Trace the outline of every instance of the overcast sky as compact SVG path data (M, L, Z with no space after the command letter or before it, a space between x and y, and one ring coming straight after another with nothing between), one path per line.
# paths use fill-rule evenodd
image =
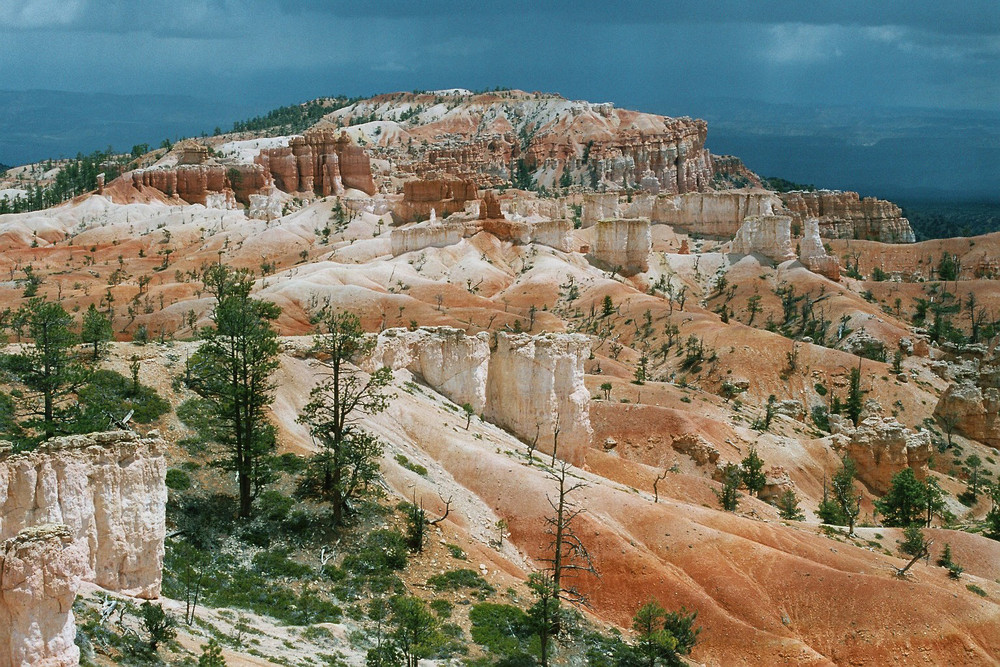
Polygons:
M680 115L690 100L724 96L768 101L992 110L1000 107L1000 2L994 0L877 1L839 0L835 2L724 0L663 1L517 0L507 2L423 0L201 0L0 0L0 90L45 89L123 93L165 93L236 99L264 108L336 93L361 94L411 89L512 87L559 92L565 95Z

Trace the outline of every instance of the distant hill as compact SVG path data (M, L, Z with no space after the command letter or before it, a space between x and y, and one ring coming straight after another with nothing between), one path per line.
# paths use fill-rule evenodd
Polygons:
M157 144L163 139L173 139L205 133L211 134L216 126L229 130L233 121L261 111L257 108L238 102L221 103L191 96L145 95L118 95L39 90L26 91L0 91L0 161L6 165L20 165L50 158L69 157L113 146L117 150L127 152L134 144L145 143Z

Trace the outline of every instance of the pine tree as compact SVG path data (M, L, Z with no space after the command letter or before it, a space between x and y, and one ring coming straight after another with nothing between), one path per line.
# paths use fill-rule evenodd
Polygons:
M849 388L848 395L845 405L845 409L849 418L856 427L858 425L863 408L863 400L864 393L861 388L861 373L860 368L852 368L850 374Z
M713 490L718 499L723 509L727 511L735 511L738 506L739 499L741 495L738 490L742 482L740 468L737 464L730 463L725 466L723 471L722 490Z
M779 496L777 504L781 518L787 520L801 521L805 519L805 515L799 507L799 501L793 489L788 489Z
M752 496L759 496L766 483L766 476L763 472L764 461L759 456L755 447L751 447L746 457L741 461L740 468L740 473L742 481Z
M92 303L82 318L81 341L93 346L92 361L98 361L106 348L106 344L113 339L112 325L109 319L95 307Z
M918 522L923 523L924 519L925 505L927 491L925 485L916 478L912 468L907 467L893 476L889 490L881 499L875 501L875 506L883 518L884 525L891 527L907 527Z
M856 473L856 465L851 457L843 457L841 469L832 477L831 484L833 497L840 509L842 516L846 521L849 528L849 534L853 534L856 520L860 513L861 494L854 491L854 484Z

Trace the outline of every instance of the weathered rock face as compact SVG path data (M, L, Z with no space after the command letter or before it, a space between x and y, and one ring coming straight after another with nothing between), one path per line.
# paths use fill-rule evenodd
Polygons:
M282 213L282 203L279 197L272 194L253 194L249 196L250 202L248 217L251 219L257 219L270 221L281 217Z
M776 502L786 491L790 490L794 491L795 487L787 471L783 468L779 466L771 466L765 473L765 483L759 494L759 498L766 502Z
M394 207L393 216L397 223L411 222L429 219L432 209L438 217L445 217L453 213L464 212L467 201L478 199L478 195L475 182L470 180L456 180L417 180L404 183L403 199Z
M833 442L834 448L849 456L857 463L858 478L876 492L882 494L889 489L892 477L906 467L912 468L920 480L926 476L928 462L932 450L930 435L928 431L912 432L892 417L874 415L863 419L856 429L844 424L840 426Z
M505 220L486 219L481 222L481 229L495 236L499 239L521 245L535 243L549 246L564 252L570 252L572 248L572 224L567 220L555 220L532 222L520 222Z
M178 155L176 165L198 165L206 162L209 158L209 154L208 147L192 139L187 139L174 145L172 149Z
M821 239L818 219L810 218L805 221L803 236L799 244L799 259L809 270L838 282L840 278L840 263L837 257L828 255Z
M942 395L933 413L943 423L947 421L954 423L954 429L966 437L1000 449L1000 387L981 387L971 381L966 380L951 384Z
M738 230L731 247L733 253L742 254L760 254L778 263L794 258L795 254L791 244L791 218L787 216L768 215L747 217L742 226Z
M554 220L567 218L567 208L565 199L540 199L535 196L515 195L506 202L501 202L501 209L506 213L513 216L523 218L546 218Z
M119 178L130 178L132 186L138 189L151 186L169 196L175 195L187 203L207 205L209 195L216 194L232 197L243 203L249 203L249 194L255 194L270 185L270 178L262 166L245 164L229 166L201 164L202 165L184 165L172 168L136 170Z
M732 237L748 217L779 214L783 212L781 200L773 193L765 190L733 190L717 192L691 193L681 195L636 197L624 214L628 216L648 217L653 224L668 224L680 230L704 236L724 238Z
M47 524L24 529L0 545L0 667L23 667L27 666L58 667L79 665L80 649L75 644L76 628L72 607L85 567L86 555L73 541L70 530L64 525Z
M779 195L796 222L801 223L810 218L818 218L821 236L830 238L865 239L889 243L912 243L916 238L907 219L902 217L901 209L891 202L870 197L862 198L855 192L821 190L812 192L790 192Z
M107 589L141 597L158 597L160 588L164 550L166 499L164 444L157 436L142 438L130 432L110 432L51 439L29 453L0 453L0 539L10 538L23 528L46 523L61 523L68 526L74 542L87 556L83 578Z
M482 201L480 205L480 219L504 219L499 198L494 190L488 190L485 193Z
M685 433L673 439L672 444L673 449L689 456L699 465L714 464L718 462L721 453L706 439L702 435L694 433Z
M619 217L619 197L617 193L586 193L583 197L583 202L581 210L581 219L582 227L589 227L601 221L614 219Z
M501 333L497 334L496 346L490 358L487 385L485 418L528 442L536 440L540 450L551 452L555 442L558 457L576 463L582 462L584 449L590 444L593 435L589 414L589 394L584 383L584 362L589 356L589 340L580 334L547 334L536 336Z
M291 137L288 147L269 148L262 150L254 160L273 177L275 186L286 192L310 192L320 196L341 194L345 188L355 188L371 196L377 191L372 174L370 160L363 148L353 144L345 132L338 133L331 129L313 129L300 136Z
M460 406L469 403L477 414L482 414L486 403L486 387L490 353L488 333L484 332L471 336L459 329L448 327L428 327L412 331L401 328L387 329L378 335L376 346L371 355L362 362L362 368L369 372L384 366L396 370L404 368L421 377L428 385Z
M637 219L619 219L602 221L596 224L594 242L591 255L597 262L611 269L618 268L623 275L632 275L648 270L648 260L651 249L651 240L650 223L648 219L639 218Z
M459 243L466 234L466 224L461 222L445 222L443 223L421 223L410 227L399 229L393 229L390 234L391 247L393 256L421 250L430 247L447 247Z

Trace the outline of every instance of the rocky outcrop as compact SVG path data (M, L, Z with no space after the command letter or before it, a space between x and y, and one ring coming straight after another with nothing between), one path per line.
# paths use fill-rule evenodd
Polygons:
M175 196L187 203L207 205L209 197L214 194L232 198L244 204L249 203L249 196L257 193L270 186L270 178L262 166L245 164L228 166L220 165L202 164L198 165L183 165L172 168L160 168L134 171L119 178L129 179L133 188L140 190L144 187L152 187L169 196Z
M692 433L686 433L674 438L671 444L674 450L689 456L699 465L715 464L719 461L720 453L711 443L700 434Z
M934 413L939 422L947 428L954 430L966 437L983 443L1000 450L1000 388L988 386L982 387L972 381L964 380L950 385L942 395L935 409Z
M618 209L619 197L617 193L585 193L583 197L581 212L581 227L590 227L601 221L618 218L620 214Z
M0 452L0 539L8 539L24 528L47 523L61 523L67 525L74 543L87 555L83 579L107 589L141 597L159 596L164 548L166 499L164 444L155 433L143 439L131 432L108 432L51 439L28 453Z
M818 219L821 236L831 238L872 240L887 243L911 243L915 241L915 235L907 219L902 217L902 210L891 202L870 197L862 198L855 192L822 190L810 192L799 191L780 194L785 207L796 222L802 225L809 217Z
M679 230L702 236L725 238L734 236L746 218L754 216L766 216L783 213L781 200L773 193L765 190L733 190L717 192L691 193L680 195L635 197L625 212L626 216L648 217L653 224L667 224Z
M766 216L752 216L745 219L732 242L731 249L733 253L745 255L758 254L778 263L796 258L791 243L791 218L787 216L768 215Z
M857 465L858 478L876 493L883 494L889 489L892 477L906 467L912 468L920 480L926 476L928 462L933 451L928 431L913 432L902 425L895 418L873 415L866 418L855 428L846 423L838 423L832 445L842 455L849 455Z
M412 331L400 328L387 329L378 335L376 345L371 355L362 362L362 368L370 372L384 366L394 370L405 369L420 377L431 387L458 405L469 404L477 414L482 414L486 403L486 391L488 367L490 354L489 334L485 332L470 336L460 329L448 327L426 327Z
M0 667L67 667L79 664L80 650L75 644L76 628L72 608L85 568L86 556L74 542L71 531L64 525L45 524L24 529L0 545Z
M438 217L445 217L454 213L465 212L466 202L477 199L478 194L475 182L470 180L439 180L415 180L404 183L402 200L395 205L393 212L394 221L401 223L429 220L432 209Z
M758 497L765 502L774 503L785 493L790 490L795 491L795 486L788 473L783 467L777 466L773 466L765 471L765 482L763 487L759 492Z
M199 165L205 162L209 159L209 151L207 146L192 139L186 139L176 144L172 147L172 151L177 154L177 165Z
M571 232L572 224L567 220L553 220L533 222L521 222L506 220L487 219L482 221L480 227L482 231L489 233L501 240L520 245L525 245L535 243L549 246L564 252L570 252L573 248Z
M485 192L480 205L480 219L486 220L489 219L504 219L499 198L494 190L489 190Z
M273 194L254 194L249 197L249 207L248 218L255 219L270 221L281 217L283 205L281 200L277 195Z
M589 339L579 334L547 334L533 335L497 333L496 345L490 357L486 396L485 418L527 442L536 441L540 450L551 452L554 445L560 458L576 463L582 462L584 449L589 446L593 435L589 414L590 395L584 383L584 362L590 355Z
M634 275L648 270L648 260L652 247L651 243L650 220L639 218L637 219L619 219L602 221L596 224L594 230L594 242L590 256L598 265L611 270L616 270L624 275Z
M445 222L443 223L421 223L410 227L392 230L390 234L391 249L393 256L397 256L431 247L441 248L457 244L465 237L467 229L464 222Z
M364 149L354 144L344 131L329 129L313 129L300 136L293 136L286 147L267 148L262 150L254 161L270 174L276 187L286 192L299 192L312 193L323 197L343 193L345 188L353 188L372 196L377 191L372 173L370 160Z
M803 236L799 243L799 259L809 270L838 282L840 278L840 263L838 258L827 254L820 235L818 219L810 218L805 221Z

